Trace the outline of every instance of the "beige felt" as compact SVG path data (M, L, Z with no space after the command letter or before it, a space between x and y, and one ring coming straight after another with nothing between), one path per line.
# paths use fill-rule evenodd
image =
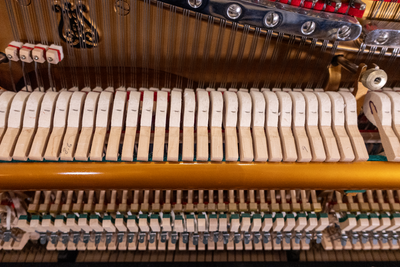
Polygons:
M106 160L115 161L119 160L118 159L118 154L121 137L122 129L122 127L116 126L112 127L111 128L108 141L106 155Z
M134 148L135 144L136 134L137 130L136 127L126 127L125 132L124 139L124 143L121 155L121 160L124 161L133 161Z
M91 145L94 130L93 127L83 127L79 136L79 139L77 147L75 153L75 159L81 161L87 161L89 156L89 152Z
M199 161L207 161L209 157L208 148L208 130L207 126L199 126L197 127L196 138L197 136L196 145L196 160Z
M210 148L211 146L210 157L211 161L222 161L223 159L223 142L222 131L221 127L211 127L211 137Z
M151 128L150 126L141 126L139 136L138 149L137 156L137 160L142 161L148 161L149 153L150 142Z
M167 161L178 161L179 157L179 143L180 129L177 127L169 127L168 146L167 157Z
M236 127L226 127L225 130L225 160L228 161L237 161L239 156L238 153L238 141Z
M91 145L90 156L90 160L97 161L102 161L103 157L104 147L106 137L107 129L108 128L102 127L96 127L95 132L93 136L92 147Z

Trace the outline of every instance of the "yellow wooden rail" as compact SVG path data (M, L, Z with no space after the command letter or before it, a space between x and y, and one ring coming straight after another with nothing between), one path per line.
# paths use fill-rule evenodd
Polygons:
M84 163L78 162L68 163L60 162L28 163L0 163L0 190L84 189L200 189L288 189L400 189L400 164L385 162L333 163L244 163L237 162L231 163L175 163L135 162L131 163L121 162L116 163L108 162L90 162Z

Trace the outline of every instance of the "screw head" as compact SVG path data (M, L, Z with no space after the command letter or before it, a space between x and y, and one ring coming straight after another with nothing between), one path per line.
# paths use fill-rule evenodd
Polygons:
M39 58L40 57L36 56L35 55L34 60L39 60Z
M264 17L264 25L269 28L272 28L278 25L280 21L280 17L279 14L273 11L269 11Z
M381 32L375 41L378 45L382 45L386 43L389 39L390 36L389 33L390 32L384 31L382 32Z
M21 57L22 60L25 60L26 58L25 54L24 56L23 54Z
M338 37L339 39L344 40L348 38L350 36L351 32L351 28L349 26L345 25L343 25L338 31Z
M130 10L130 6L127 0L116 0L114 4L114 10L117 14L121 16L125 16L129 14Z
M202 4L202 0L188 0L188 3L190 7L195 8L199 8Z
M12 59L12 55L10 54L8 54L7 57L8 59Z
M46 59L50 62L52 62L54 60L50 57L49 57Z
M306 21L301 27L301 32L305 35L309 35L313 33L315 31L316 27L316 23L313 21Z
M235 19L239 18L242 13L242 9L240 5L236 4L233 4L229 6L227 10L227 16L231 19Z

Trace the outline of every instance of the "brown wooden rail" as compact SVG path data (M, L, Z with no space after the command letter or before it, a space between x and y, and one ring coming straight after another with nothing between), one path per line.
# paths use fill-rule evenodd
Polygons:
M158 163L152 162L148 163L136 162L131 163L121 162L91 162L83 163L79 162L67 163L62 162L48 163L0 163L0 190L30 190L61 189L196 189L277 189L334 189L338 190L349 189L400 189L400 164L385 162L338 163L224 163Z

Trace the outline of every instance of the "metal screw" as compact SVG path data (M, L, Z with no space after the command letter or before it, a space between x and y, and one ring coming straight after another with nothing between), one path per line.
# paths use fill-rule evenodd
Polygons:
M50 57L49 57L46 59L50 62L52 62L54 60Z
M242 13L242 9L240 5L236 4L233 4L229 6L227 10L227 16L231 19L235 19L239 18Z
M389 39L390 35L389 37L389 32L384 31L382 32L381 32L375 41L375 43L382 45L382 44L386 43Z
M22 60L25 60L26 58L25 54L24 56L23 54L21 57Z
M342 40L346 39L350 36L351 32L351 28L349 26L345 25L343 25L338 31L338 38Z
M190 7L195 8L199 8L202 4L202 0L188 0L188 3Z
M10 54L7 55L8 59L12 59L12 55Z
M264 25L269 28L271 28L277 26L280 21L280 17L279 14L273 11L269 11L264 17Z
M40 57L36 56L35 55L34 60L39 60L39 58Z
M301 32L305 35L309 35L313 33L315 31L316 27L316 23L312 21L308 21L304 23L303 24L301 27Z
M126 16L130 11L130 6L126 0L116 0L114 6L114 10L118 15L122 16Z

